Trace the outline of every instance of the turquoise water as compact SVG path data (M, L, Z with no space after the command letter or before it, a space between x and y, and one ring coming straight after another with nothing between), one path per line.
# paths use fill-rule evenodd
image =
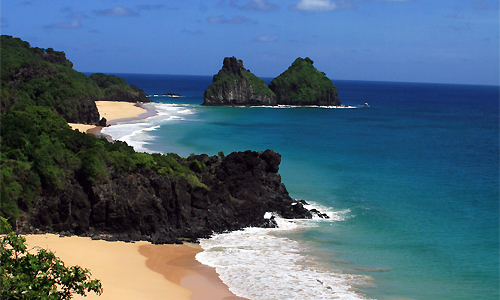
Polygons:
M309 284L289 294L267 294L272 299L315 299L302 293L306 288L319 289L316 299L398 299L499 299L499 87L482 86L336 81L341 103L355 107L346 109L316 108L253 108L201 107L203 92L212 78L201 76L171 76L118 74L149 93L180 93L184 98L155 97L160 115L143 121L109 127L109 133L116 138L122 138L141 150L178 153L185 156L191 153L216 155L220 150L227 154L233 151L274 149L282 155L280 174L291 196L321 206L335 217L333 221L302 223L291 230L266 232L267 237L272 236L275 244L284 243L281 252L298 249L299 260L315 266L311 272L305 273L306 263L301 270L276 272L310 279ZM228 285L245 296L251 295L256 299L268 299L247 290L252 273L242 285L218 259L206 257L206 261L220 266L220 272ZM240 245L238 249L252 250L239 260L225 263L242 266L245 260L257 260L256 254L271 247L255 249ZM231 236L219 237L217 246L233 251ZM299 261L287 262L278 257L273 258L277 265L300 265ZM333 280L332 274L347 275L340 283ZM320 284L325 278L331 282L332 290ZM279 284L291 289L284 278ZM350 285L349 292L343 291L341 285ZM220 252L228 258L235 252ZM248 234L255 237L265 233L259 232ZM267 289L278 291L277 284ZM368 108L361 107L364 102L371 104Z

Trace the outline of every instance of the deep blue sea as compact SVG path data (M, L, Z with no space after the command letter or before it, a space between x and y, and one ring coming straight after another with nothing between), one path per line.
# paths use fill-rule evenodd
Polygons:
M250 228L242 231L218 235L200 242L205 251L197 256L198 261L215 267L220 276L235 294L256 300L279 299L499 299L499 86L485 86L352 81L334 80L342 103L353 108L338 108L202 107L203 92L211 84L212 76L191 76L116 74L150 94L178 93L184 97L151 97L158 115L142 120L110 126L102 131L114 138L126 141L139 151L156 152L175 152L183 156L205 153L216 156L220 150L227 154L234 151L274 149L283 156L279 173L292 198L305 200L332 217L328 220L280 220L281 229Z

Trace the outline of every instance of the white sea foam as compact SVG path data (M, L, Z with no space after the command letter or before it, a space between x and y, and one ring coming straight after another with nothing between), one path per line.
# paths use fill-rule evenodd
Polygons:
M328 219L322 218L316 215L313 215L313 220L327 221L328 222L343 221L347 219L352 217L352 215L350 215L351 210L349 209L337 210L312 202L308 202L308 204L304 205L305 208L309 210L315 209L322 213L327 215L329 217Z
M154 141L154 138L148 133L155 130L168 123L174 121L180 121L185 119L187 115L191 115L196 113L196 109L193 105L185 104L148 103L147 105L156 110L157 114L145 119L122 122L116 124L102 129L102 133L110 136L114 140L118 140L126 142L138 152L153 152L147 146Z
M367 299L355 292L352 287L364 285L371 280L368 276L346 274L336 269L332 266L319 263L313 256L307 254L313 250L306 244L283 237L278 233L287 233L313 226L317 222L313 220L288 220L275 216L279 228L274 229L252 228L247 228L243 230L215 235L209 239L204 239L199 242L204 251L197 254L196 259L204 264L214 267L222 280L234 294L254 300L317 299ZM345 210L332 215L338 215L337 221L343 220L341 216L346 214ZM272 217L274 213L265 213L267 218Z

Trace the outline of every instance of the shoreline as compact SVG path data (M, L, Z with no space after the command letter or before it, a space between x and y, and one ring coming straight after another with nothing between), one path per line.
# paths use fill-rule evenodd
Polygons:
M143 103L138 103L119 101L95 101L97 107L99 112L100 118L106 118L107 126L115 125L121 122L126 122L144 119L154 116L158 113L154 108L148 107ZM99 137L104 136L107 140L111 142L112 138L111 136L102 134L101 131L104 127L95 125L86 124L68 123L72 128L73 130L78 129L80 132L89 133Z
M50 250L68 266L78 265L91 271L91 279L100 279L103 287L103 293L100 297L93 293L88 293L86 299L125 299L154 299L169 298L183 300L248 300L248 299L235 296L221 280L214 268L202 264L195 259L195 255L204 250L197 244L186 243L181 245L155 245L145 241L140 241L131 243L121 242L112 242L76 236L64 237L53 234L44 234L40 235L25 235L28 249L36 249L37 247ZM73 299L82 299L85 298L75 294Z

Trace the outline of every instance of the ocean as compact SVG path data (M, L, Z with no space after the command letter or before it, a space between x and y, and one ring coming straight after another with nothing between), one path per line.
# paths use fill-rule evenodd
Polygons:
M186 76L130 74L114 74L139 87L152 96L157 115L144 120L122 123L103 129L103 133L127 142L138 151L169 153L174 152L182 156L205 153L211 155L236 151L274 149L283 156L279 171L291 197L307 201L311 208L317 208L331 217L327 220L279 220L280 229L248 228L242 231L220 234L199 242L205 251L196 256L200 262L215 267L221 278L234 294L256 300L278 299L499 299L499 86L487 86L333 80L339 91L340 102L352 108L201 107L203 92L211 84L212 76ZM167 93L177 93L183 97L159 96ZM263 78L268 84L271 78Z

